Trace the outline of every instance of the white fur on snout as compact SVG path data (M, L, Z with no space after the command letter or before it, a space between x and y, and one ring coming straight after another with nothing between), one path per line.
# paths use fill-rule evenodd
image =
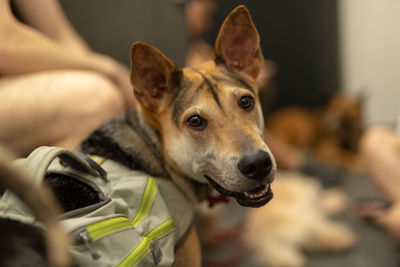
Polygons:
M201 163L200 165L197 161L193 161L192 165L192 169L193 173L198 173L200 169Z

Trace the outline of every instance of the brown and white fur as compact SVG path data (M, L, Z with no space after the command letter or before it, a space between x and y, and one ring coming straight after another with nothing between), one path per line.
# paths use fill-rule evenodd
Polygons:
M302 151L310 151L314 156L328 165L342 168L353 171L360 171L362 168L362 163L358 153L358 145L364 129L362 111L362 98L350 96L343 93L339 93L334 95L324 107L318 110L309 109L298 107L286 107L275 112L268 117L268 130L281 140L286 143Z
M95 154L118 161L133 169L144 171L151 175L169 178L195 203L203 200L212 188L224 195L235 198L241 206L260 207L269 202L273 196L270 185L274 178L276 169L275 161L263 138L264 122L255 81L264 61L259 42L259 36L248 11L244 6L239 6L231 12L221 27L215 46L216 60L181 69L158 50L144 43L134 43L131 48L131 80L136 98L139 104L138 110L127 111L123 116L110 121L98 129L82 146L84 152ZM177 253L176 266L200 266L200 253L195 232L192 231L188 239Z

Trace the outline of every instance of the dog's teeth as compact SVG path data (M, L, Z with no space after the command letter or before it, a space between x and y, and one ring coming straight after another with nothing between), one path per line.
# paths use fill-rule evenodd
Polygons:
M263 196L267 193L267 188L264 189L264 190L258 193L256 193L244 192L244 195L249 198L251 199L255 199L259 198Z

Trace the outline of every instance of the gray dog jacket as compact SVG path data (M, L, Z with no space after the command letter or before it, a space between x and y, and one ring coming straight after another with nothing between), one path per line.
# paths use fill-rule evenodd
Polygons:
M132 170L114 161L95 156L88 156L55 147L40 147L34 151L26 158L16 160L14 164L27 170L31 175L37 186L41 185L47 174L60 174L84 183L95 191L100 199L98 203L66 212L60 217L60 222L75 242L70 249L78 265L87 267L118 266L169 266L173 264L175 251L184 239L193 221L194 213L194 206L173 183L167 179L152 177L142 172ZM32 215L26 207L12 192L6 191L0 199L0 217L7 218L43 227Z

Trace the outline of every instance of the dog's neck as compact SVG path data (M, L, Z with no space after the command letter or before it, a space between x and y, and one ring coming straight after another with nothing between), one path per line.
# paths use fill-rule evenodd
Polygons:
M209 188L208 184L200 184L178 172L164 160L162 152L162 140L159 132L149 125L141 113L135 110L126 111L122 116L113 119L103 125L99 128L86 140L82 143L81 148L83 152L90 154L95 154L118 162L134 170L142 171L150 175L170 179L180 188L191 201L195 203L205 199L209 192Z

